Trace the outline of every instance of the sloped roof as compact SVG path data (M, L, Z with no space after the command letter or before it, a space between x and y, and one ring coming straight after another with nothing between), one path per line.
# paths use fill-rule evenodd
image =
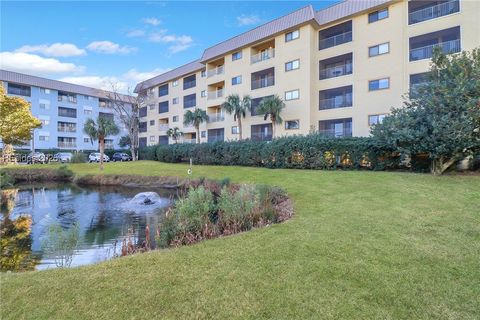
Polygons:
M181 77L200 70L204 69L206 67L196 59L195 61L186 64L150 79L143 81L136 85L134 92L138 93L142 87L145 89L158 85L173 79Z
M315 13L315 18L319 25L327 24L332 22L346 17L352 15L359 13L392 1L393 0L345 0L345 1L338 3L326 8L320 10Z
M44 78L20 73L4 70L0 70L0 81L3 81L32 86L40 87L54 90L63 91L96 97L109 99L109 95L113 95L113 92L103 90L74 84L61 81ZM126 95L118 94L123 101L130 102L133 97Z
M312 6L310 5L259 26L253 29L234 37L224 41L205 50L200 60L202 63L216 57L224 55L226 53L249 44L263 39L298 25L306 23L315 19L315 12Z

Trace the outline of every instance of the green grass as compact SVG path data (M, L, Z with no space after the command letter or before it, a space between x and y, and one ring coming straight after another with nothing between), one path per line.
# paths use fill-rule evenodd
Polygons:
M295 216L288 222L229 237L210 240L191 246L136 255L81 268L1 275L1 319L74 319L159 318L182 319L240 318L307 319L480 319L480 176L435 176L403 173L339 171L276 170L258 168L194 166L194 177L231 178L233 182L267 183L284 187L294 200ZM127 174L186 176L187 164L164 164L146 161L137 163L111 163L106 165L105 174ZM78 174L98 173L97 165L81 164L69 166Z

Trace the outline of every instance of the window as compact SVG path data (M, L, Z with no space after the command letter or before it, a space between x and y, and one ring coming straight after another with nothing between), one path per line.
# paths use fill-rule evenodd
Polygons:
M183 79L183 88L184 90L195 87L196 85L196 76L195 74L184 78Z
M150 104L149 107L150 110L154 110L155 108L155 104Z
M150 126L154 126L155 124L155 120L150 120L150 123L149 121Z
M231 133L234 134L239 134L239 127L237 126L232 126L231 129Z
M190 95L184 96L183 99L184 108L188 108L196 106L196 94L192 94Z
M258 109L260 105L262 100L265 98L273 97L272 95L270 96L268 96L256 98L251 99L251 116L254 116L261 115L258 111Z
M207 95L206 90L202 90L201 93L201 97L206 97Z
M7 91L9 95L10 94L25 96L31 96L31 87L27 86L20 85L9 83L8 82L8 87Z
M147 138L145 137L139 137L139 147L146 147L147 143Z
M45 110L49 110L50 108L50 104L46 103L40 103L39 106L39 108Z
M353 86L348 86L340 87L324 90L319 91L319 110L323 110L339 108L352 107L353 105Z
M165 84L159 87L159 92L158 96L161 97L167 95L168 95L168 84Z
M345 118L343 119L339 119L319 121L319 133L331 137L352 137L352 118Z
M288 130L299 129L300 127L299 120L287 120L289 121L285 121L285 129Z
M155 88L149 88L147 91L147 95L153 95L155 90Z
M169 105L168 101L163 101L165 102L160 102L159 105L159 113L165 113L169 111Z
M90 138L84 138L84 143L89 143L90 142Z
M232 54L232 61L238 60L242 58L242 53L243 52L239 51Z
M172 118L172 122L178 122L179 120L179 116L177 115L178 116L173 116Z
M201 131L201 138L205 138L206 136L206 131Z
M139 109L139 117L146 117L147 115L147 107L143 107Z
M388 8L384 8L386 9L379 10L368 14L368 22L371 23L384 19L388 18L389 14L388 12Z
M169 139L168 135L161 135L163 136L159 136L159 144L162 145L168 145L169 143Z
M40 92L46 94L50 94L50 89L42 88L40 88Z
M76 118L77 116L77 110L72 108L58 107L58 116L65 117Z
M174 104L178 104L179 102L179 101L178 97L174 97L176 98L173 98L172 103Z
M50 122L49 119L48 117L48 119L46 118L42 119L40 119L42 126L48 126Z
M285 42L288 42L296 39L299 38L299 30L294 30L294 31L286 33L285 36Z
M77 127L76 123L66 122L57 122L57 131L62 132L76 132Z
M389 53L389 43L385 43L377 45L370 47L369 48L369 56L371 57L380 55L384 54Z
M140 133L147 132L147 122L139 122L139 131Z
M149 139L150 142L155 142L155 136L150 136Z
M178 86L178 80L174 80L172 83L173 88L174 87Z
M233 77L232 80L232 85L237 85L242 83L242 76L235 76L237 77Z
M388 115L386 114L378 114L376 115L369 115L368 118L368 122L369 126L375 125L381 123L382 123L383 119Z
M286 101L291 100L299 99L299 90L297 89L298 90L293 90L285 92L285 99Z
M256 72L251 74L251 89L253 90L266 87L275 85L274 67L267 69Z
M201 71L201 75L202 79L204 77L206 77L206 71L204 70Z
M256 141L271 141L272 139L272 132L273 134L272 128L272 124L270 123L268 124L252 125L251 128L251 140Z
M63 92L59 91L58 94L57 100L60 101L67 101L71 103L77 103L77 95L73 93L65 92Z
M294 70L299 68L299 61L298 59L296 60L285 63L285 71L289 71Z
M208 142L212 143L210 142L224 141L224 128L221 128L217 129L209 129L208 132Z
M114 119L114 115L111 113L109 113L99 112L99 116L100 118L109 119L113 121Z
M385 89L388 89L390 85L389 80L389 78L385 78L381 79L373 80L369 81L369 91L373 91Z
M84 107L84 115L92 115L93 112L91 108L88 108Z
M39 141L49 141L49 136L45 135L40 135L39 137Z

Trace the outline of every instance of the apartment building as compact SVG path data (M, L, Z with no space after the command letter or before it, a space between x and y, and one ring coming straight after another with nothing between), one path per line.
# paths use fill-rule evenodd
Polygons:
M42 127L34 130L33 135L33 141L26 145L18 146L20 148L31 149L33 144L33 148L38 149L87 150L98 150L98 142L91 142L88 136L83 133L83 125L88 118L107 117L113 118L122 131L116 136L110 136L105 139L106 148L117 149L119 141L121 136L128 133L119 120L112 107L109 97L113 97L112 93L97 89L39 77L8 71L0 70L0 81L8 95L20 97L30 102L32 114L42 121ZM127 95L121 97L127 99Z
M183 126L183 113L196 107L206 110L210 120L201 126L201 142L238 139L238 127L232 116L224 113L220 105L229 94L250 95L252 99L252 112L242 121L243 137L255 140L272 140L272 124L257 112L261 99L276 94L284 100L286 107L282 115L284 123L275 128L278 136L319 132L333 137L368 136L372 125L382 121L392 108L401 106L404 94L415 90L415 86L422 82L428 69L434 46L438 46L446 53L451 54L480 47L480 1L458 0L347 0L316 12L310 5L206 49L198 60L138 84L136 92L149 91L149 106L141 111L140 144L147 145L173 143L166 135L167 128L177 126L185 133L180 142L195 142L195 129Z

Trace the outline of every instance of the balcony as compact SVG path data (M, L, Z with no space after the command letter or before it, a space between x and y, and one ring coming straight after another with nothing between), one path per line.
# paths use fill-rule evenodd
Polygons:
M251 64L254 64L263 61L271 59L275 57L275 50L274 48L270 48L270 49L265 50L251 56Z
M223 97L223 89L218 89L220 90L209 91L207 94L207 100L212 100Z
M457 40L452 40L422 47L418 48L412 49L410 51L409 57L410 61L415 61L419 60L428 59L433 56L433 51L435 47L440 47L441 51L446 54L457 53L461 51L461 44L460 39L455 39Z
M352 137L352 118L346 118L344 119L339 119L319 121L319 134L321 134L330 137L337 137L335 138L344 137Z
M59 140L58 144L58 148L66 149L70 149L75 148L77 147L76 142L60 142Z
M319 50L325 49L346 43L352 41L352 21L347 21L347 22L319 31Z
M352 137L352 129L350 128L342 128L338 129L325 129L319 130L319 134L324 135L328 137L337 137L335 138L344 137Z
M459 0L451 0L442 3L438 3L438 1L431 1L429 6L421 8L418 7L418 5L424 6L426 2L420 1L415 2L413 1L409 2L409 24L413 24L433 19L440 17L458 12L460 9Z
M212 76L224 74L224 66L222 65L220 66L219 66L209 70L207 70L207 78L214 77Z
M165 124L159 124L159 127L158 127L160 131L167 131L169 128L169 124L167 123Z
M351 93L331 98L325 99L320 100L319 106L320 110L333 109L338 108L351 107L352 105L352 95Z
M348 64L327 68L320 70L320 80L322 80L341 76L348 75L352 74L353 67L352 63Z
M76 131L76 127L60 126L58 126L57 129L58 132L75 133Z
M219 113L214 113L216 114L209 114L208 117L208 123L220 122L225 120L225 116L223 114Z
M195 144L197 142L196 138L189 139L185 138L183 139L183 143L190 144Z

